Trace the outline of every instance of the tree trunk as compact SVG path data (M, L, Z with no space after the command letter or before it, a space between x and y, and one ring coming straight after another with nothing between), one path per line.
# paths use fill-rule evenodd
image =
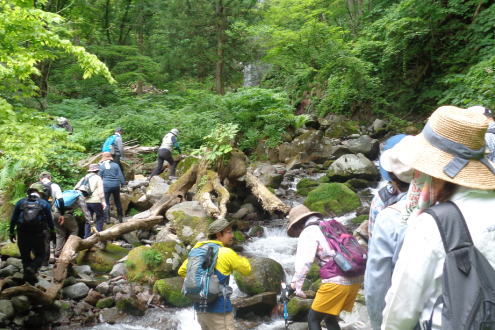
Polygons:
M347 4L349 15L352 21L353 20L355 19L355 5L354 0L347 0Z
M141 12L139 16L139 21L138 42L138 46L139 52L142 58L143 52L143 24L142 9L141 7ZM143 72L142 67L142 60L140 57L138 64L138 73L139 77L137 83L137 94L142 96L143 92L143 85L142 76Z
M24 295L28 296L33 303L40 304L50 304L58 295L63 286L67 273L67 269L72 259L77 252L89 249L97 243L114 239L124 234L137 230L148 230L163 221L163 216L154 216L146 219L131 219L124 223L118 224L104 231L96 233L86 239L82 239L77 236L70 236L65 245L59 258L55 263L53 269L53 280L48 290L44 292L28 284L21 286L9 288L1 292L0 299L10 299L15 296Z
M288 214L291 208L278 199L277 197L268 190L260 180L250 173L248 172L246 175L246 182L249 188L250 187L252 192L261 202L264 210L268 211L271 214L285 215Z
M208 215L214 219L224 219L227 214L227 210L226 205L230 199L230 195L226 188L221 184L220 179L218 173L209 170L205 172L198 175L197 184L204 184L200 191L196 194L195 198L201 205ZM215 192L222 197L221 198L218 208L213 202L211 196L211 192ZM205 183L200 181L205 180Z
M226 39L225 40L226 19L224 11L223 0L219 0L216 6L217 24L217 52L216 75L216 93L221 95L225 95L224 84L224 69L225 65L224 60L224 50Z
M357 8L358 16L361 17L363 16L363 0L357 0Z

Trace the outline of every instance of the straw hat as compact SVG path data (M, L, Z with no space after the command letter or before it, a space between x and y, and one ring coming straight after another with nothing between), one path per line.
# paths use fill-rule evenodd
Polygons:
M456 157L451 153L441 150L444 147L428 142L424 132L432 132L438 139L457 143L457 152L466 147L473 152L485 149L485 135L488 125L488 121L484 115L451 106L442 106L432 114L423 132L411 139L402 142L397 151L397 157L403 163L434 177L463 186L478 189L495 189L495 175L488 166L493 168L494 164L484 159L473 159L465 160L461 157ZM467 162L466 166L451 166L459 164L458 160ZM454 176L450 170L456 170ZM430 133L428 139L432 141ZM451 173L447 175L446 171Z
M306 206L302 205L299 205L293 208L292 208L289 214L289 223L287 231L288 236L291 237L297 237L295 232L293 226L300 221L312 215L315 215L324 218L323 214L322 214L318 212L311 212Z

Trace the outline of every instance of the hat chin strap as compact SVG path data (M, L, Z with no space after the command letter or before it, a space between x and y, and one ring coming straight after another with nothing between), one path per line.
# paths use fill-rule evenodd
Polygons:
M453 178L467 165L470 160L478 160L483 164L495 175L495 170L485 157L485 152L486 146L484 145L478 150L473 150L462 144L446 138L433 131L428 121L422 133L426 140L436 148L454 156L454 158L443 169L444 173Z

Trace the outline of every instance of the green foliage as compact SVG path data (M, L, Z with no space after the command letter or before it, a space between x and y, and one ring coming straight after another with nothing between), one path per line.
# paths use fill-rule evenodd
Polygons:
M145 264L150 267L158 267L161 263L163 259L163 255L158 251L154 249L144 249L141 254L141 258L142 257Z
M210 164L219 164L225 162L233 148L234 139L238 132L238 124L226 123L228 124L218 124L216 128L208 135L203 138L204 144L197 150L193 151L192 155L201 154Z

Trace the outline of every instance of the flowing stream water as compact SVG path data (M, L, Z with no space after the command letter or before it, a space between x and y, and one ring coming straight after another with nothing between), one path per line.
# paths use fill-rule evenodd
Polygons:
M279 219L271 222L271 227L265 227L263 236L259 238L253 238L243 245L244 249L242 255L248 257L267 257L275 260L283 266L286 277L286 281L290 281L294 273L294 264L297 245L297 239L288 237L286 233L286 226L289 219ZM112 325L104 323L89 327L83 327L79 329L106 330L201 330L195 318L193 308L159 308L149 309L146 315L142 317L127 316L118 320L118 323ZM340 316L343 320L341 323L342 329L355 329L366 330L370 329L365 305L356 304L352 313L343 312ZM270 320L264 319L257 321L236 321L237 329L270 330L284 330L284 320L279 317L275 317ZM247 296L238 289L233 276L231 276L231 285L234 290L232 298ZM353 212L335 219L344 223L355 217L357 213ZM387 183L382 180L376 188L369 190L374 194ZM297 183L301 178L296 177L288 189L294 190ZM324 174L316 174L308 177L316 180ZM300 204L295 201L287 201L293 206Z

